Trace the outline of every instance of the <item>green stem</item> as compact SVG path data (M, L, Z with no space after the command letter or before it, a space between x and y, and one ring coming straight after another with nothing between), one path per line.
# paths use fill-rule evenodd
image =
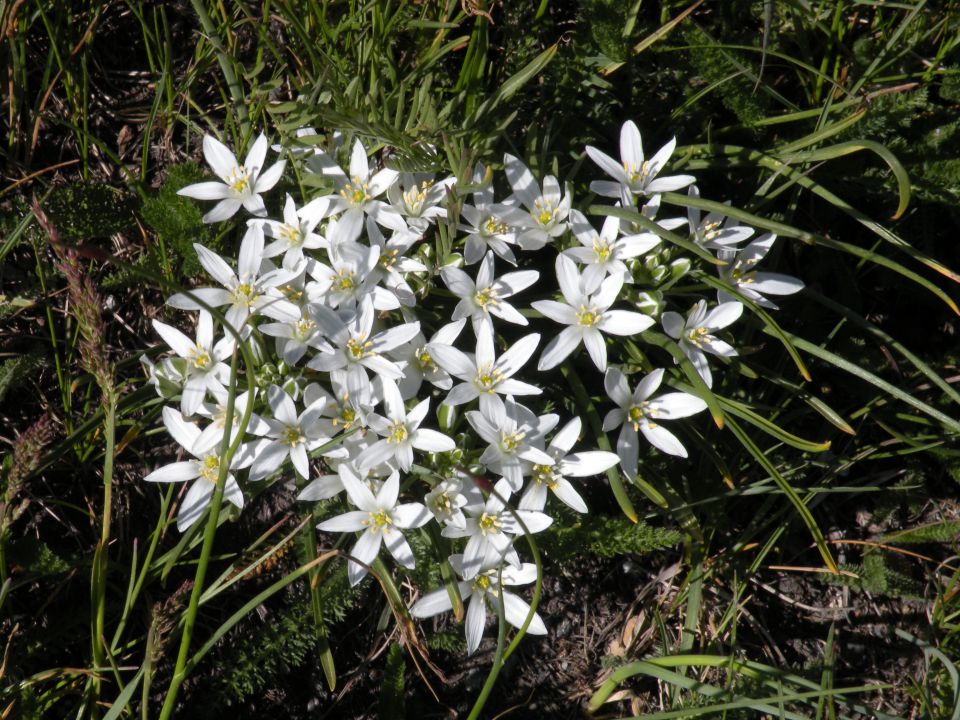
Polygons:
M220 465L216 486L208 512L201 553L196 569L176 664L160 715L160 720L167 720L171 717L179 690L187 675L187 664L199 603L216 533L225 486L231 459L243 437L244 427L240 428L235 441L231 446L231 434L230 430L233 426L234 406L236 391L238 360L240 352L238 343L232 354L230 382L224 423L225 431L220 450ZM249 402L247 410L253 405Z
M111 532L112 498L112 483L114 463L117 395L113 388L105 388L104 398L106 402L104 426L105 448L103 471L103 516L101 526L101 537L94 554L91 577L92 607L92 651L94 667L94 678L92 686L93 700L98 699L100 691L99 671L106 666L105 629L106 579L108 567L108 548ZM98 715L95 702L91 706L94 715Z

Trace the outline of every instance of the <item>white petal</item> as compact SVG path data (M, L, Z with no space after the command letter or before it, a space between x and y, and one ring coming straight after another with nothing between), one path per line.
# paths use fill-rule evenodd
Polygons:
M568 326L548 343L543 352L538 363L538 370L543 371L557 366L579 345L584 336L583 328L576 326Z
M233 192L230 187L221 182L209 181L194 184L184 187L177 191L177 195L204 200L221 200L233 197Z
M378 554L382 538L380 533L363 532L351 551L352 558L348 563L348 579L351 586L355 586L368 572L367 566L373 562Z
M572 325L576 322L576 311L570 305L550 300L532 301L532 307L549 319L561 324Z
M620 182L626 182L627 177L621 164L608 155L591 146L586 146L585 150L588 156L607 174Z
M678 313L671 311L667 311L662 314L661 323L666 333L671 337L675 339L679 338L683 330L685 323L684 318Z
M365 511L351 511L329 519L322 522L317 525L317 529L327 532L353 532L366 530L367 526L365 523L369 521L369 513Z
M196 461L182 461L172 463L164 466L148 474L143 480L150 482L161 482L165 483L174 482L181 482L194 479L200 476Z
M428 618L441 613L452 610L452 603L449 592L444 586L423 596L409 608L410 613L413 617L422 618Z
M245 159L244 164L246 170L256 172L258 175L262 169L268 147L268 143L265 134L261 133L251 147Z
M476 651L481 642L486 620L486 613L485 604L481 596L474 594L468 605L465 621L465 631L467 643L467 653L471 654Z
M559 500L575 511L581 513L587 513L588 509L582 498L576 491L570 482L564 478L560 478L553 488L553 492ZM614 455L615 461L619 459Z
M526 620L531 610L530 605L520 598L512 593L502 591L502 595L504 606L504 617L506 621L515 627L520 628ZM526 632L530 634L541 635L547 634L547 630L542 620L538 614L534 613L528 626Z
M564 474L573 477L584 477L599 474L616 465L619 459L617 455L611 452L599 451L587 451L579 452L564 458L563 463Z
M432 516L428 509L422 503L408 503L397 506L390 512L394 523L397 527L405 529L422 527L430 520Z
M743 305L738 302L727 302L719 305L709 312L702 325L710 330L720 329L728 326L736 321L742 315L743 309Z
M222 143L211 135L205 135L203 139L203 146L204 158L218 176L222 179L226 179L226 177L238 167L238 163L234 154Z
M607 354L605 341L601 333L595 328L590 327L583 330L583 342L592 360L598 369L602 372L606 369Z
M675 456L683 457L687 457L687 453L685 449L678 439L669 431L660 425L652 425L642 422L639 429L650 443L662 451Z
M631 395L627 381L623 374L618 368L611 367L607 369L604 379L604 387L607 394L618 406L625 407L631 402Z
M241 201L234 199L228 198L222 200L201 218L204 223L210 223L221 222L228 219L234 215L241 206Z
M606 333L623 336L634 335L644 331L654 324L654 319L644 314L623 310L611 310L604 313L601 321L598 325L599 329Z
M400 565L411 570L415 567L415 559L412 551L403 534L396 530L384 531L383 539L389 552Z
M177 527L180 532L184 532L201 518L210 502L215 488L215 485L204 480L199 480L190 487L179 510L177 518Z
M621 128L620 141L620 147L621 161L638 169L641 167L644 160L641 137L638 127L632 120L627 120Z
M687 417L705 410L708 406L703 400L687 393L678 392L665 394L651 401L651 405L655 405L659 411L661 416L668 419Z
M418 429L414 434L412 443L414 447L420 450L432 453L453 451L456 447L456 443L452 439L440 432L428 429Z

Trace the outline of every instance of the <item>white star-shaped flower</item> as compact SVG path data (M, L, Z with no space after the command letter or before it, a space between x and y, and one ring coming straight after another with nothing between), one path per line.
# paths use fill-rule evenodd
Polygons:
M606 346L602 333L624 336L635 335L650 327L655 321L647 315L625 310L611 310L610 306L615 302L624 282L621 275L612 275L603 280L595 294L588 294L584 289L583 283L573 260L562 254L556 258L556 270L558 281L565 303L549 300L532 302L532 306L548 318L568 326L547 344L538 363L538 370L546 370L558 366L582 341L596 366L602 371L606 368L607 355Z
M495 393L506 395L524 395L541 394L541 389L512 377L529 359L535 351L541 335L534 333L523 337L498 358L495 354L493 337L491 332L481 332L477 339L476 354L472 357L449 345L430 343L426 348L439 366L463 382L453 387L443 403L454 407L479 397L481 409Z
M776 234L768 233L758 238L739 251L733 250L720 250L719 258L729 263L724 267L719 268L720 278L735 287L745 296L759 305L771 309L779 308L764 295L788 295L796 293L803 289L804 283L798 279L784 274L757 271L753 269L768 253L776 239ZM736 302L737 298L729 293L718 289L718 302Z
M680 175L658 178L676 147L676 138L672 139L665 145L649 160L645 160L639 129L633 121L626 121L621 129L620 140L620 164L608 155L591 146L586 147L587 154L600 168L617 182L593 181L590 185L590 190L604 197L619 198L625 206L632 207L634 196L649 195L680 189L694 182L695 178L689 175Z
M505 621L517 628L522 627L531 609L528 603L502 586L528 585L536 580L536 565L525 562L520 568L506 567L501 570L498 564L483 568L470 579L465 579L457 583L459 595L467 604L465 630L468 654L475 652L480 644L486 622L488 608L496 616L502 602ZM410 609L411 615L418 618L427 618L452 609L452 603L446 586L422 596ZM536 635L547 635L547 629L539 615L534 613L527 628L528 633ZM448 560L461 577L466 577L462 555L452 555Z
M399 492L399 472L391 474L375 496L362 482L359 478L347 469L340 476L351 502L358 510L345 513L318 524L318 530L333 532L361 532L360 536L350 553L351 558L348 564L348 580L353 587L368 573L367 567L375 560L382 544L386 544L388 550L399 564L409 569L415 568L414 555L401 530L421 527L433 517L422 503L397 504Z
M531 478L518 506L520 509L542 511L546 504L548 491L553 493L559 500L577 512L584 513L588 512L587 506L567 477L585 477L599 474L619 463L619 457L611 452L597 450L569 453L581 432L581 420L576 416L554 435L544 451L553 458L553 464L534 464L531 469Z
M260 194L272 189L280 179L286 162L281 160L262 172L268 144L265 134L261 134L251 147L243 165L239 165L233 152L211 135L205 135L203 141L204 158L222 182L209 181L190 185L179 190L178 195L205 200L219 200L218 204L203 216L203 222L208 223L223 221L233 216L241 205L254 216L266 216L266 210Z
M395 381L383 377L381 381L383 392L383 400L386 416L371 412L367 419L367 425L383 438L374 443L359 460L358 466L361 470L372 467L390 460L395 461L404 472L409 472L413 462L413 450L417 449L429 453L446 452L456 449L456 444L452 439L437 431L420 427L429 409L429 398L422 400L408 413Z
M743 305L738 302L730 302L722 303L708 311L706 300L701 300L693 307L686 320L678 313L671 311L662 313L661 323L668 335L677 340L681 349L694 366L707 386L712 388L712 376L707 359L706 353L724 357L732 357L737 355L737 351L729 344L713 335L714 331L727 327L737 320L743 312Z
M661 369L653 370L639 382L632 394L625 378L617 368L609 368L606 373L604 383L607 394L619 406L606 415L603 426L605 432L621 427L617 445L617 453L626 474L632 478L636 476L638 457L638 430L653 445L663 452L680 457L687 457L687 452L676 436L661 425L661 421L691 416L707 408L706 403L699 398L682 392L668 393L655 398L651 397L661 384L665 371Z
M489 251L480 266L475 283L463 270L450 266L444 267L441 271L442 278L452 293L461 298L452 315L453 320L467 317L471 318L476 336L480 334L484 329L493 332L492 315L512 323L525 326L529 322L506 299L534 284L539 277L539 272L534 270L519 271L507 273L499 278L494 276L494 253Z

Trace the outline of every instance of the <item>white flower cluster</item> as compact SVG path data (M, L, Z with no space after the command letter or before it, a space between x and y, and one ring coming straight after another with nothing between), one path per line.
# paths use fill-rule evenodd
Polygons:
M145 477L149 482L191 482L176 519L182 532L203 517L220 474L230 371L227 362L238 342L248 343L263 366L249 369L265 386L236 397L229 441L237 440L242 416L250 414L226 472L225 500L242 509L245 484L295 476L304 503L342 496L348 510L317 525L321 531L355 534L347 572L352 585L362 580L383 546L399 565L412 569L416 560L404 533L435 520L459 550L448 559L460 577L459 594L467 603L467 650L477 650L489 610L503 609L506 621L531 633L546 634L545 625L524 600L501 587L532 583L535 566L522 562L514 544L519 535L544 531L554 520L545 512L550 495L579 514L588 510L571 479L601 474L618 463L630 478L638 471L640 434L664 454L686 457L685 447L662 423L705 410L704 400L682 392L657 393L667 374L663 368L651 371L631 389L625 369L608 364L608 338L636 336L660 322L710 386L712 379L706 353L730 357L737 351L717 334L740 317L744 306L723 292L714 306L702 298L686 317L664 309L663 295L656 288L690 269L690 261L661 246L661 237L617 218L607 218L599 231L571 204L572 190L550 175L540 185L522 161L508 154L503 161L512 193L497 203L488 170L479 164L472 177L472 204L458 195L454 177L440 180L379 167L358 139L353 144L346 173L335 160L335 149L289 152L290 162L318 177L303 186L333 185L332 193L297 201L287 194L280 219L269 219L262 196L282 178L285 160L262 171L268 140L261 134L242 165L216 138L204 137L204 156L221 182L203 182L180 190L187 197L219 201L203 220L225 221L243 207L250 213L236 264L197 244L199 260L216 285L173 295L168 305L197 313L195 339L157 320L153 326L173 353L150 367L150 380L165 399L179 398L179 408L164 407L162 420L171 437L194 459L162 466ZM727 261L720 274L730 287L761 306L774 307L765 295L796 292L799 280L753 270L774 242L769 234L738 250L754 231L718 216L657 219L660 192L694 187L691 175L661 176L675 145L674 140L645 161L638 128L630 121L621 128L620 162L590 146L586 153L613 179L591 183L591 191L639 211L668 231L689 225L690 238ZM619 430L617 453L573 450L581 434L581 421L538 413L521 402L544 394L533 372L521 373L541 345L541 334L529 333L507 345L502 332L541 316L559 326L539 354L538 371L554 369L583 344L614 406L604 419L603 431ZM421 246L439 222L460 235L456 254L431 269ZM497 261L518 267L521 253L549 246L557 248L554 285L528 266L543 257L530 255L526 268L499 272ZM412 615L425 618L452 607L447 589L439 588L413 603ZM429 429L431 406L444 406L442 430ZM478 482L468 469L498 477L495 483ZM209 308L219 309L227 326L219 330ZM537 294L558 299L523 300L538 283Z

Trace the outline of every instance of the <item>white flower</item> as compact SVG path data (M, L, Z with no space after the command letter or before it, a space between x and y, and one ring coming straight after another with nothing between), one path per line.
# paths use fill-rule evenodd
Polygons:
M499 357L495 356L493 335L489 332L481 332L477 339L476 353L473 358L452 346L433 343L428 344L427 349L438 365L463 382L453 387L443 403L454 406L466 403L479 396L481 409L494 393L508 395L522 395L541 394L541 390L533 385L511 378L533 355L541 335L534 333L523 337Z
M607 394L619 407L609 412L604 419L603 428L605 433L621 425L617 446L617 453L627 475L632 478L636 475L638 456L638 430L653 445L665 453L681 457L687 457L687 452L676 436L662 426L660 421L686 417L702 411L707 407L705 401L683 392L668 393L655 398L650 398L662 382L664 371L660 369L654 370L642 379L632 394L623 374L617 368L609 368L603 380Z
M308 304L302 310L302 315L299 320L293 321L260 324L257 328L264 334L276 338L277 353L282 357L284 362L291 367L296 365L310 348L323 353L333 353L333 348L323 339L315 306Z
M620 142L621 163L592 146L586 146L586 152L593 161L616 182L602 181L593 181L590 185L590 190L602 196L621 199L625 206L633 206L633 196L653 194L680 189L694 182L695 177L687 175L681 175L657 178L657 176L665 166L676 146L676 138L672 139L649 160L645 160L640 133L635 123L628 121L621 127Z
M427 272L427 267L418 261L403 255L420 237L412 231L395 231L388 241L374 221L368 217L367 224L367 236L370 244L379 250L378 262L371 272L371 280L375 283L382 282L386 291L395 297L391 310L399 306L412 307L416 304L415 294L401 273L418 272ZM375 288L375 292L382 292L379 288Z
M442 536L452 538L469 538L464 550L461 576L468 580L476 576L482 568L496 565L505 560L519 569L521 565L518 556L512 546L512 536L525 533L519 519L530 533L537 533L549 527L553 520L542 512L525 510L507 510L505 505L512 493L506 479L500 479L484 505L468 517L464 529L449 525L443 529Z
M705 352L725 357L737 356L737 352L732 346L711 334L717 330L729 326L741 316L744 306L738 302L727 302L719 305L708 312L706 300L700 300L692 309L686 321L679 313L670 311L662 314L661 322L668 335L677 340L681 349L694 366L708 387L712 387L712 376Z
M538 363L538 370L547 370L560 364L581 342L585 345L592 360L601 371L606 368L607 354L605 341L601 332L623 336L635 335L650 327L654 321L649 316L630 311L608 309L616 300L624 281L621 275L611 275L604 280L595 294L590 295L586 292L573 260L562 254L556 258L556 271L559 285L566 303L549 300L532 302L532 306L548 318L568 326L548 343Z
M534 464L531 470L531 480L519 503L519 509L542 511L546 504L549 489L559 500L577 512L584 513L588 512L586 504L566 477L584 477L599 474L614 466L620 459L615 453L604 451L587 451L570 454L570 450L581 432L581 420L576 416L554 435L545 451L555 461L551 464Z
M282 263L285 268L296 268L304 257L303 251L324 248L328 246L326 239L313 231L323 218L330 214L330 200L326 198L317 198L298 210L292 197L288 193L285 203L282 222L274 220L252 221L262 223L265 233L276 240L265 247L262 257L271 258L282 253L284 257Z
M467 526L463 509L467 507L481 507L485 502L479 491L469 478L463 474L455 471L455 476L447 478L437 483L425 496L425 505L439 523L463 529Z
M264 237L262 227L257 223L248 226L240 247L237 272L232 269L224 259L200 244L193 244L202 266L223 288L194 288L189 293L178 293L166 300L169 305L182 310L202 310L199 300L213 307L230 305L225 315L227 323L239 332L250 315L260 313L279 321L298 321L301 315L299 308L284 297L276 287L292 279L300 272L300 268L286 269L270 269L270 262L264 263Z
M397 504L399 489L399 472L393 472L375 496L344 464L341 478L351 502L358 510L348 512L320 523L316 527L322 531L341 532L362 532L350 554L351 558L348 564L348 578L351 585L356 585L368 572L367 568L375 559L383 542L399 564L409 569L416 567L413 552L400 530L422 527L432 516L421 503Z
M243 165L239 165L233 152L211 135L205 135L203 141L204 158L222 182L205 182L189 185L179 190L177 194L197 199L221 201L202 218L205 223L218 222L232 217L242 204L252 215L265 216L266 210L260 194L269 190L280 180L286 161L279 161L261 173L267 150L267 138L262 133L251 147Z
M719 268L720 278L739 290L742 294L762 307L777 309L776 305L764 296L768 295L790 295L798 292L804 287L804 283L798 279L784 274L754 271L752 268L764 258L771 248L776 238L776 234L768 233L758 238L741 250L720 250L719 258L727 262L727 266ZM736 297L722 290L718 290L718 303L736 301Z
M320 420L326 399L321 397L309 405L298 416L293 399L280 387L273 385L268 392L268 403L275 417L263 419L267 426L265 437L257 442L254 447L256 457L251 466L249 476L250 481L260 480L277 471L288 457L301 478L309 477L309 452L330 441L333 433L327 422ZM328 453L341 456L346 455L341 448L335 448Z
M506 299L535 283L539 277L539 272L534 270L519 271L508 273L499 278L494 277L494 253L490 250L479 267L476 283L463 271L456 267L448 266L441 269L441 276L452 293L461 298L452 315L453 320L468 317L472 319L475 334L479 336L484 327L493 332L492 315L512 323L525 326L528 322Z
M695 242L708 249L717 250L727 250L747 239L754 233L754 228L740 224L733 218L728 218L723 214L717 211L711 212L701 219L701 209L690 206L688 210L688 221L692 238ZM691 186L688 190L688 196L695 198L700 198L697 186Z
M367 419L367 425L383 438L372 445L360 459L358 467L362 469L373 467L388 460L394 460L404 472L408 472L413 464L413 448L430 453L447 452L455 449L456 445L452 439L437 431L418 427L423 421L429 408L429 399L422 400L408 413L405 408L400 392L394 381L382 377L383 399L386 417L372 412Z
M582 213L572 209L570 214L573 233L582 246L568 249L563 252L585 266L583 273L583 282L590 292L600 284L606 275L619 274L625 282L632 282L632 276L624 260L637 257L649 251L660 243L660 238L653 233L630 234L620 237L621 221L611 215L605 219L599 234Z
M446 209L440 206L440 202L445 198L447 190L455 183L455 178L449 177L437 182L430 179L420 179L412 173L401 173L397 179L387 190L387 196L390 203L401 215L405 216L409 225L420 233L424 232L430 224L436 222L436 218L444 218L448 215Z
M186 416L193 415L200 406L208 390L214 392L220 389L229 381L230 369L223 360L233 352L234 339L228 335L214 345L213 338L214 333L212 316L207 311L200 311L198 320L196 341L192 341L179 330L157 320L153 320L153 327L170 348L181 358L186 359L185 378L181 399L181 411Z
M454 385L450 374L435 362L428 348L428 344L423 334L419 332L412 340L390 352L391 356L400 363L403 371L403 377L399 382L399 388L403 399L409 399L416 395L425 379L439 389L448 390ZM465 317L443 326L431 336L430 343L445 345L452 345L460 334L466 322Z
M195 448L202 432L194 423L186 422L180 412L165 406L162 412L165 427L174 440L194 456L194 460L175 462L157 469L146 476L145 481L162 483L194 481L188 490L178 512L177 525L179 531L184 532L202 517L213 496L220 471L221 458L217 448L200 453ZM232 473L228 472L225 479L223 498L242 510L244 503L243 495ZM249 458L239 449L232 458L229 470L238 469L249 463Z
M325 371L347 368L355 377L348 383L354 386L368 382L364 367L377 375L399 380L404 374L397 364L387 358L382 354L412 339L419 330L419 322L404 323L372 335L374 320L374 308L370 296L364 296L352 318L347 324L330 309L322 306L316 308L323 332L335 346L334 353L317 355L308 364L308 368Z
M351 241L345 242L332 242L328 251L329 266L317 261L310 263L308 273L316 281L307 284L306 291L314 302L322 300L330 308L355 306L364 296L370 295L376 280L369 275L377 263L379 250ZM373 297L375 309L385 310L399 307L399 302L387 303L390 307L385 307Z
M555 460L542 449L543 436L556 425L559 419L557 415L546 415L539 418L526 408L517 404L509 396L505 403L496 396L492 396L489 401L482 406L480 411L471 411L466 414L467 420L477 433L488 445L478 461L503 477L512 491L519 491L522 485L524 472L534 465L552 465Z
M488 607L497 616L502 601L505 620L516 628L522 627L531 609L528 603L516 595L506 590L501 586L514 586L530 584L536 580L536 566L531 563L525 563L519 568L506 567L501 570L498 565L484 568L470 580L460 581L457 585L460 596L467 604L465 627L468 654L475 652L480 644L485 626ZM419 618L427 618L449 610L453 607L447 589L442 587L423 596L409 609L412 616ZM527 628L528 634L547 635L547 629L539 615L534 613ZM454 555L449 558L451 564L461 577L465 577L462 555Z
M563 194L556 178L551 175L545 176L542 193L530 170L516 157L506 154L504 158L506 174L514 192L500 207L500 212L505 222L520 229L516 241L524 250L538 250L553 239L563 234L568 228L567 217L570 210L572 200L569 188ZM526 213L515 206L518 202L526 208Z
M326 152L319 150L308 160L308 164L325 176L332 178L338 187L338 195L330 196L334 201L333 212L345 211L344 215L352 217L352 221L359 221L365 213L370 216L378 223L393 230L404 230L408 227L398 211L386 203L376 198L384 193L394 183L398 176L397 171L385 168L372 174L365 148L358 138L352 150L349 168L349 177Z
M367 414L371 411L375 403L370 384L365 376L358 378L345 370L330 370L329 377L332 392L329 393L317 383L312 383L304 389L303 400L307 406L321 398L325 400L322 415L330 420L332 427L340 429L346 432L358 427L365 427Z
M483 164L478 162L471 183L482 187L473 193L474 205L463 204L461 215L469 224L459 224L458 229L467 233L464 250L464 261L467 266L482 260L488 249L513 265L517 264L515 256L509 245L517 242L516 231L498 216L498 206L494 205L492 185Z

